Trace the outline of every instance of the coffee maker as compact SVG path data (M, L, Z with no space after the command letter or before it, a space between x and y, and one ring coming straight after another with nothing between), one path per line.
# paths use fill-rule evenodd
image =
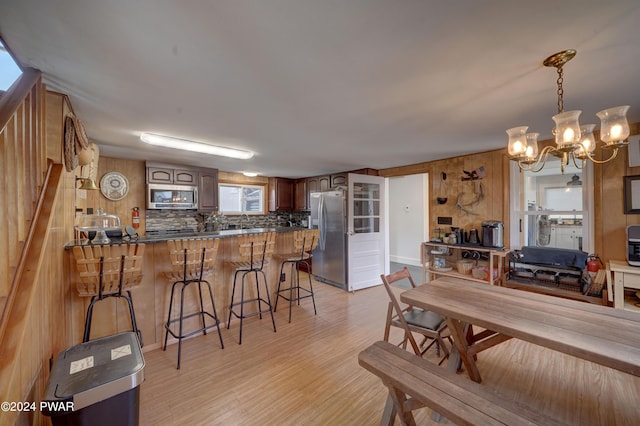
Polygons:
M640 266L640 225L630 225L626 227L627 245L627 262L632 266Z

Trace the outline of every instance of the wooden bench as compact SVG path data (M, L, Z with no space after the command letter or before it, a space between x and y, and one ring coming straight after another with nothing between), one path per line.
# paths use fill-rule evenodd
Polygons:
M362 351L358 357L360 365L379 377L389 390L389 396L382 419L381 424L393 425L397 413L402 424L415 425L415 421L411 412L417 408L427 407L459 425L557 425L564 424L526 407L505 399L487 387L469 380L435 364L384 341L379 341Z

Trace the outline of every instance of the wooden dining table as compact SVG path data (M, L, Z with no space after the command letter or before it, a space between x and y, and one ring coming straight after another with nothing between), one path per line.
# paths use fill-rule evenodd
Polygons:
M620 310L598 305L513 289L476 283L461 279L447 277L432 281L400 294L400 298L403 302L422 309L438 313L445 317L459 356L471 380L479 383L482 379L475 361L478 353L512 338L516 338L640 377L640 313Z

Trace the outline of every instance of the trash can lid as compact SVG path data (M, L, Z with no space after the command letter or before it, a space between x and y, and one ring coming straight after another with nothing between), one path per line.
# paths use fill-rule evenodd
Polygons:
M78 410L134 388L144 380L144 361L139 343L136 334L131 331L97 339L71 347L60 353L56 359L42 401L73 401L74 412Z

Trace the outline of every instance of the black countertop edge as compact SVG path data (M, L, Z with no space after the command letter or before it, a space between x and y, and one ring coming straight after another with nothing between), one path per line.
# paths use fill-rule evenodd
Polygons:
M231 237L244 234L274 232L280 233L306 229L301 227L279 227L275 228L261 228L239 229L206 232L174 233L159 234L148 236L141 236L134 240L123 238L110 238L109 244L96 244L99 245L108 245L131 244L141 243L145 244L165 242L171 240L190 238L222 238ZM70 249L76 246L90 246L95 244L91 244L89 239L82 239L78 240L72 240L65 244L64 249Z

